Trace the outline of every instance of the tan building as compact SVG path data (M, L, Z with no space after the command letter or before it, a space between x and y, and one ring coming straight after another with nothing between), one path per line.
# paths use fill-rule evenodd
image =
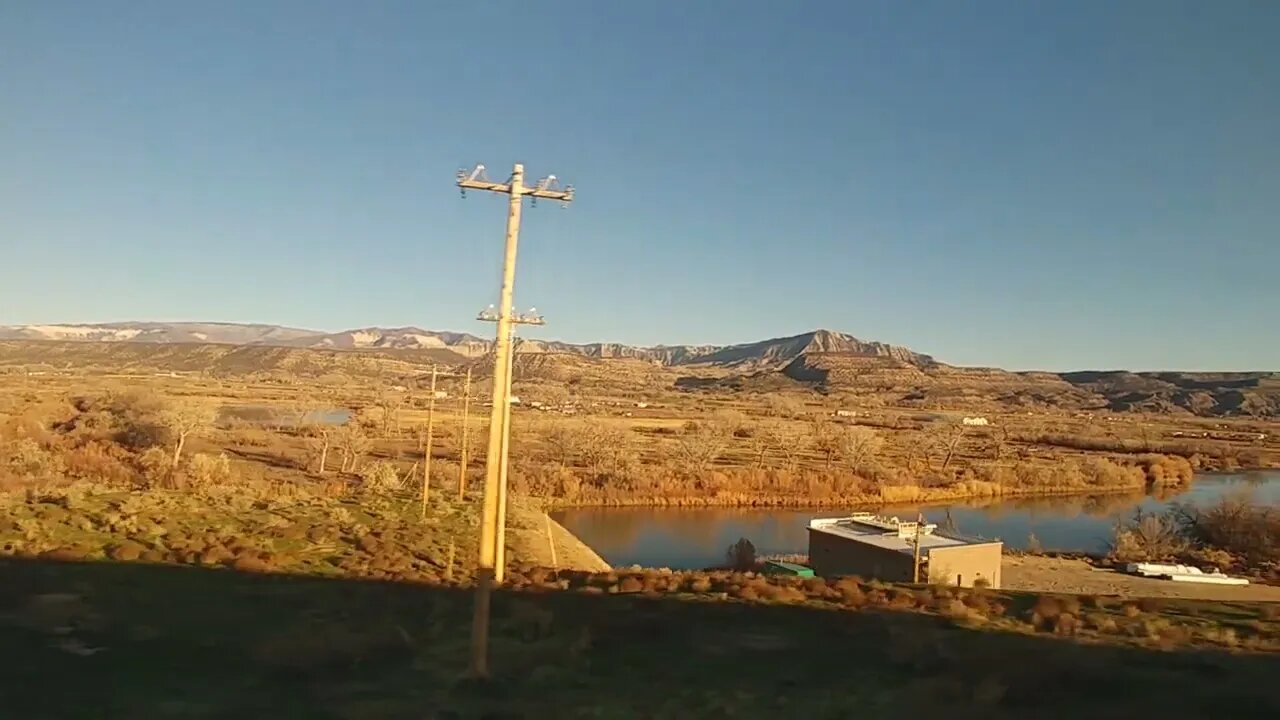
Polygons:
M820 576L854 575L897 582L912 582L916 540L920 543L921 581L970 587L981 578L990 588L1000 588L1002 543L998 541L975 540L937 532L936 524L925 524L917 528L917 523L876 516L870 513L856 513L850 517L813 519L809 525L809 566Z

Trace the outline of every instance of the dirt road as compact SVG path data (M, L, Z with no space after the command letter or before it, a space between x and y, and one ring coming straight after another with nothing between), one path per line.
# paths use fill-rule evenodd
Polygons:
M1080 560L1031 556L1005 556L1002 569L1002 585L1004 589L1140 597L1163 597L1231 601L1267 601L1280 602L1280 587L1252 584L1248 586L1224 586L1176 582L1131 576L1107 570L1097 569Z

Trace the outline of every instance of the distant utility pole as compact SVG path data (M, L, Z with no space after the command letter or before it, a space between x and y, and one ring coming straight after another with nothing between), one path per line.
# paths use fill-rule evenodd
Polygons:
M472 638L472 673L479 677L488 677L488 659L489 609L496 562L495 545L498 533L499 487L504 452L503 427L509 404L511 337L513 321L511 309L514 290L518 237L523 198L557 200L566 205L573 200L573 187L557 188L555 176L548 176L532 187L524 186L524 166L516 163L507 183L495 183L486 179L484 165L479 165L470 172L460 170L456 182L464 196L467 190L479 190L509 195L504 258L498 306L493 393L487 454L477 577L477 589Z
M468 368L464 382L462 424L459 462L460 466L458 482L458 501L465 500L466 480L467 467L469 462L469 404L471 392L470 388L472 375L472 369Z
M518 345L515 336L515 326L523 324L528 325L545 325L545 319L537 313L536 308L532 308L526 313L512 313L511 351L508 356L507 369L507 391L508 401L505 408L502 425L501 452L501 463L499 471L498 490L497 526L494 541L495 560L494 569L494 579L497 584L503 582L505 575L505 528L507 507L510 436L510 420L512 400L511 389L514 380L513 367ZM496 322L499 314L491 307L479 314L477 319L490 322Z
M437 368L433 365L432 369L428 401L427 418L423 448L424 457L423 462L424 466L423 475L421 501L421 517L425 518L429 497L430 487L433 440L434 411L437 388Z
M914 539L913 564L913 584L919 584L922 530L924 519L922 513L918 513L917 523L915 528Z

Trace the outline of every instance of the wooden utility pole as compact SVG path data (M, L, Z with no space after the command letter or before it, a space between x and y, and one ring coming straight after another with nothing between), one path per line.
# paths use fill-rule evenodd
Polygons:
M492 405L487 453L477 576L477 590L472 632L472 674L478 677L488 677L488 648L490 597L495 579L496 543L501 541L498 537L498 513L500 505L500 478L504 448L503 440L505 420L509 411L511 336L513 316L512 310L519 229L523 198L558 200L566 204L573 199L573 189L569 187L562 190L556 188L554 175L547 177L532 187L524 186L524 166L516 163L508 183L492 183L484 177L484 166L478 166L469 173L461 171L456 182L464 194L468 188L509 195L504 257L498 306Z
M437 369L433 364L429 392L425 436L423 444L423 464L424 468L422 484L421 507L421 517L425 518L429 498L433 444L433 432L435 397L437 389Z
M462 427L460 446L460 466L458 482L458 500L461 501L465 499L467 469L469 461L469 406L472 371L468 368L464 381Z
M508 400L504 405L498 487L498 506L496 516L497 526L494 539L494 579L496 583L503 583L505 576L505 537L507 506L510 436L511 396L510 389L513 383L513 371L515 352L515 324L511 326L512 336L511 340L512 350L508 355L507 370Z
M918 513L917 523L915 529L913 559L913 583L918 585L920 572L920 558L921 544L922 528L924 521L922 513Z

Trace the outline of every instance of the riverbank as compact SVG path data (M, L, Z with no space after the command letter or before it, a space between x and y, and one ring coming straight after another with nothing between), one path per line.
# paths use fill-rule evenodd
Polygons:
M601 498L586 502L573 502L558 498L542 498L545 507L550 511L599 508L786 508L802 509L839 506L855 509L871 509L888 505L941 505L962 501L1133 494L1144 495L1160 490L1176 492L1186 489L1185 485L1154 486L1149 483L1076 487L1043 487L1021 488L1001 486L983 481L965 481L951 486L936 488L926 488L915 486L891 486L882 488L876 493L836 497L790 496L763 496L751 493L722 493L712 496L652 496L628 498Z
M1025 555L1005 555L1002 564L1002 586L1006 590L1130 597L1151 597L1225 601L1280 602L1280 587L1256 583L1245 586L1229 586L1178 582L1127 575L1110 569L1096 567L1079 559Z

